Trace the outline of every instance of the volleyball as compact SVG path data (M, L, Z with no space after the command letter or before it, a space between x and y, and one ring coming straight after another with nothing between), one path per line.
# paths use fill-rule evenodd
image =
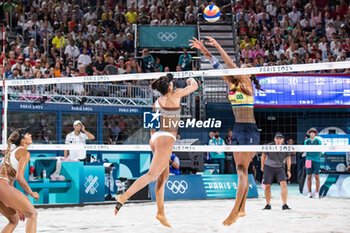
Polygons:
M205 20L211 23L218 21L220 18L221 13L220 8L219 8L215 5L209 5L204 9L203 14Z

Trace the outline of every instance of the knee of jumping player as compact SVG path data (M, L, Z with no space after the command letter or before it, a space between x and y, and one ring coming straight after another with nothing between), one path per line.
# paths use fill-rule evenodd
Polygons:
M240 175L247 174L248 170L246 166L245 168L245 166L241 164L237 164L236 170L237 168L237 174Z
M161 175L161 171L153 171L149 170L146 175L149 177L151 183L152 182L157 181L157 180L160 176Z

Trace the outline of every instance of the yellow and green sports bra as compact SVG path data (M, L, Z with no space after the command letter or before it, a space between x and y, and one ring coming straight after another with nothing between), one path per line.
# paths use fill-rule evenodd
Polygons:
M231 103L232 107L249 107L253 108L254 106L254 96L246 94L240 86L241 85L238 85L235 92L229 92L228 98ZM230 87L230 90L232 90L235 85L236 84L232 84Z

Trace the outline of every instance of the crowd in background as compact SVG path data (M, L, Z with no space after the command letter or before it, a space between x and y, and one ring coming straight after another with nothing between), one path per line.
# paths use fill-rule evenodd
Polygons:
M154 58L147 48L142 51L142 59L138 62L134 57L134 24L148 24L152 26L165 25L177 25L196 24L198 11L202 11L207 4L213 3L221 7L223 12L234 12L237 25L237 31L241 62L255 66L294 64L340 61L350 60L350 13L348 5L344 0L335 1L317 0L310 1L300 0L290 0L286 1L268 0L263 1L239 0L232 6L228 0L215 0L211 2L200 0L196 4L194 0L178 0L171 1L149 0L131 1L128 7L125 1L108 0L104 1L70 0L61 1L53 0L8 0L3 2L1 16L7 24L7 30L18 31L23 37L7 38L4 71L7 79L23 79L57 77L70 77L92 75L113 75L117 74L164 71L170 71L169 67L163 67L162 62L158 57ZM148 86L148 82L142 83L124 81L119 84ZM176 71L185 70L180 61ZM348 68L338 72L349 72ZM224 14L223 20L227 20ZM3 54L0 61L2 63Z
M310 1L302 0L289 0L285 1L269 0L260 1L242 0L237 0L236 5L232 8L236 15L237 27L237 34L239 38L240 55L243 63L255 66L299 64L342 61L350 60L350 13L348 3L350 1L340 0L314 0ZM336 72L345 72L349 73L349 69L344 69Z
M5 73L7 79L22 79L56 77L69 77L91 75L113 75L117 74L162 71L169 71L169 67L163 67L159 58L154 58L146 48L142 52L142 58L140 63L134 59L134 24L148 24L152 26L163 25L161 26L196 24L197 8L192 1L180 1L176 2L172 1L146 0L136 2L132 0L128 8L125 1L108 0L104 1L70 0L61 1L53 0L8 0L2 3L2 17L7 26L7 30L16 31L23 35L23 40L19 37L6 40Z

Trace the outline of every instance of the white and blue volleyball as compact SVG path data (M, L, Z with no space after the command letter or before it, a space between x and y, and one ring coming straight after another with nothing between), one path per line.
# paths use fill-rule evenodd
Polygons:
M203 14L205 20L212 23L218 21L220 18L221 13L220 8L219 8L215 5L209 5L204 9Z

